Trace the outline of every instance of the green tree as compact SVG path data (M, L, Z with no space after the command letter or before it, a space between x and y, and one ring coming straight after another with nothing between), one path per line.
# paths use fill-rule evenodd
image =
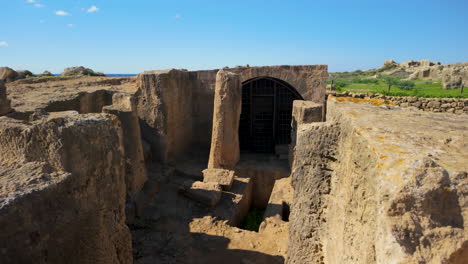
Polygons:
M379 79L383 80L386 83L388 87L388 93L393 85L394 86L395 86L401 81L396 77L388 75L379 75Z

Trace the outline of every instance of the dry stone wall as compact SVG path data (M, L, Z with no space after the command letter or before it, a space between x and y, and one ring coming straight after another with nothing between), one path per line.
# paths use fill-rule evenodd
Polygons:
M0 233L0 258L3 263L132 263L131 237L125 222L125 171L120 123L114 116L103 114L81 115L69 113L55 113L46 118L29 123L5 117L0 117L0 191L0 225L3 229Z
M468 114L468 98L428 98L405 96L407 97L388 96L380 94L366 94L345 92L343 93L330 92L327 94L339 97L349 97L367 99L381 99L391 103L397 106L403 107L407 107L421 110L425 111L441 113L442 112L458 114Z

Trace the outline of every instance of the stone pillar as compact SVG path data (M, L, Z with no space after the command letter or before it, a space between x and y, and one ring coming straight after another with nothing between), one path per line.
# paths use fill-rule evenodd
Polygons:
M295 100L293 103L292 118L292 122L291 143L289 146L289 156L288 158L291 169L294 160L294 156L297 136L297 128L302 124L306 124L316 122L325 122L325 108L323 104L319 104L311 101Z
M192 143L192 95L193 81L190 76L190 72L172 69L163 71L150 71L139 74L137 81L139 88L136 94L138 116L140 117L143 137L150 145L154 159L166 163L176 160L188 151Z
M214 168L233 169L239 159L240 154L238 133L241 109L241 83L239 75L222 70L217 73L216 79L215 94L214 102L213 119L212 137L208 168Z
M6 86L5 86L3 81L1 79L0 82L0 116L4 115L10 112L11 111L10 104L10 100L7 99L6 92Z

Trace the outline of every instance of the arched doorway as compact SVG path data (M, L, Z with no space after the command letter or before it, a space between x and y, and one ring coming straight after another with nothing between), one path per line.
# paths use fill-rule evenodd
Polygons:
M289 144L291 140L291 131L292 105L294 100L303 100L300 94L291 86L285 82L278 79L267 77L258 77L244 82L242 88L242 110L240 118L239 132L240 148L241 152L268 153L274 153L275 149L275 145L282 145Z

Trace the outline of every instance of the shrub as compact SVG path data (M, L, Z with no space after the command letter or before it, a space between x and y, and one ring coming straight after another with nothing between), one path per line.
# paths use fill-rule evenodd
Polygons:
M361 78L356 78L351 81L352 83L369 84L376 84L380 81L377 79Z
M411 81L400 81L395 85L401 89L406 90L410 90L414 88L415 87L415 83Z
M336 88L340 89L348 85L349 84L351 83L347 80L343 79L336 79L335 81L334 79L334 84Z

